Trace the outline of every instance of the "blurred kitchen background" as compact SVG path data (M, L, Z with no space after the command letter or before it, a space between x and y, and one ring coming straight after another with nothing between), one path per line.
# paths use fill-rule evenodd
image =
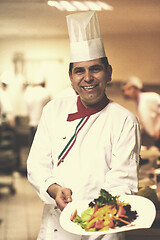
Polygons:
M69 41L66 20L66 15L78 11L73 7L77 6L77 1L58 1L36 0L0 0L0 75L1 81L5 80L7 83L7 92L12 106L14 119L14 124L9 127L5 125L5 118L1 122L0 145L0 240L35 240L38 233L42 214L43 204L33 190L27 181L26 174L26 162L30 147L30 131L28 115L24 99L24 95L27 89L37 83L37 78L45 80L46 87L51 99L70 86L70 81L68 76L69 56ZM101 32L105 48L109 61L113 68L113 77L112 82L108 85L107 92L108 97L124 106L137 115L135 103L124 98L122 94L121 87L122 82L129 76L137 76L143 83L145 91L152 91L160 94L160 0L106 0L98 1L94 0L92 1L78 1L78 3L84 3L84 5L79 4L80 11L88 9L97 10ZM136 239L155 240L160 238L159 205L160 195L158 191L157 176L160 165L159 163L160 153L154 145L148 147L146 143L141 152L140 177L139 182L141 193L153 200L157 208L157 213L156 220L151 229L133 231L127 233L127 239L131 240ZM67 2L73 4L71 9L68 8ZM144 143L148 142L144 134L143 139ZM59 2L65 5L58 5ZM109 4L104 6L102 3Z

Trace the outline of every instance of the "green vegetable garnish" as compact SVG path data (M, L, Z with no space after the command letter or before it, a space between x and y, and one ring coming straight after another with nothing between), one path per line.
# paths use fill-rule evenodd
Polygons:
M73 221L74 222L80 225L83 229L86 228L87 221L89 220L94 211L94 208L89 207L89 208L82 212L81 217L77 214Z
M112 196L110 193L103 189L100 190L100 195L99 197L95 199L91 202L89 204L90 207L95 207L93 206L98 205L99 208L102 207L107 204L109 205L113 204L117 205L117 204L116 200L120 197L118 196Z

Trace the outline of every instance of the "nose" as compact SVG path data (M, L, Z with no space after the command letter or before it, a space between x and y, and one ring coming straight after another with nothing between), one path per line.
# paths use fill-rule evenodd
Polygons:
M84 81L88 83L92 82L93 80L93 76L91 72L90 71L86 71L85 74Z

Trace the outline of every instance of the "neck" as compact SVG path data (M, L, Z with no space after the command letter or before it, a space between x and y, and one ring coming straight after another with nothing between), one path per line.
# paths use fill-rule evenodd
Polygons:
M137 92L137 93L135 97L135 101L138 102L139 101L139 97L141 92L140 90L138 91Z
M82 102L79 96L78 95L77 104L77 112L75 113L68 114L68 116L67 121L71 121L82 118L88 116L88 117L100 111L109 103L109 100L105 95L103 99L96 104L88 106L89 107L85 107Z
M101 100L100 98L100 101L96 103L92 104L93 103L90 104L86 104L81 98L80 100L83 105L86 109L89 108L97 108L97 107L105 102L107 98L105 94Z

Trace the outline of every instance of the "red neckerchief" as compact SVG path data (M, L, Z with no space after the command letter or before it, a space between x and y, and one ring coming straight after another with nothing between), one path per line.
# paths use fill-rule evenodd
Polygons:
M68 114L67 122L68 121L73 121L77 119L84 118L84 117L92 115L100 111L109 103L109 99L105 96L96 106L92 107L85 108L81 101L79 96L78 95L77 102L77 110L79 110L75 113Z

